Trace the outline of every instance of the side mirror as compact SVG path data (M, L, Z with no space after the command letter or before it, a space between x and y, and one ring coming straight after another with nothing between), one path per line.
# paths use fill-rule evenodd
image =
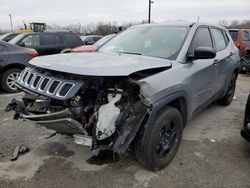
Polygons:
M198 48L194 50L194 54L193 55L189 54L188 56L188 60L206 59L212 59L216 57L216 50L212 48L208 47L198 47Z

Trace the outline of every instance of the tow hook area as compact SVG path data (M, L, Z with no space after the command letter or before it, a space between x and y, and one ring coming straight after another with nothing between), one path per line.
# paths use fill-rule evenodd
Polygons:
M15 113L13 117L13 119L17 119L16 120L20 118L21 114L23 114L28 115L29 113L24 103L22 102L24 101L15 100L17 99L12 99L12 100L7 106L5 110L6 112L15 111Z

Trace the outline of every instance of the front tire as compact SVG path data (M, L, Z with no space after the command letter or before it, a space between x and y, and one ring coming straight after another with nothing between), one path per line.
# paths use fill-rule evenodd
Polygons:
M227 89L226 95L217 102L222 105L227 106L231 104L235 93L236 85L236 81L237 79L235 74L233 74L230 79L230 81L229 85Z
M1 80L1 86L3 90L9 93L14 93L18 92L18 89L14 86L15 82L19 75L21 71L21 69L16 68L12 68L7 70L3 73Z
M183 118L180 112L176 109L172 107L168 106L164 111L160 112L156 119L155 123L150 125L145 129L141 130L135 139L134 145L134 149L135 155L139 163L145 167L151 170L158 170L162 169L168 165L172 160L176 154L180 144L182 138L183 126Z

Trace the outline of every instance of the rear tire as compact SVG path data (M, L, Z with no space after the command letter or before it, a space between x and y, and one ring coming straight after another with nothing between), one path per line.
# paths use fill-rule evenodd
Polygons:
M18 92L18 89L14 86L15 82L15 79L17 79L21 71L21 69L16 68L12 68L7 70L3 73L1 80L1 86L3 90L9 93L14 93Z
M237 79L235 74L233 74L230 79L230 82L225 96L219 100L218 99L218 103L222 105L227 106L231 104L235 93L236 85L236 81Z
M160 112L156 119L155 123L142 128L136 137L134 143L134 152L137 159L140 164L147 168L151 170L158 170L162 169L168 165L172 160L176 154L180 144L182 138L183 126L183 118L180 112L176 109L172 107L168 106L164 111Z

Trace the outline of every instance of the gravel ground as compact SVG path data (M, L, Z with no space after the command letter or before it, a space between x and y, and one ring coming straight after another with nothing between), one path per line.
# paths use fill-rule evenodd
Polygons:
M234 102L228 107L224 107L214 104L209 107L190 121L184 131L183 139L179 150L175 158L170 165L161 171L153 172L147 170L137 164L132 153L125 153L117 163L108 163L110 158L108 154L102 162L108 162L104 164L92 165L86 161L90 156L89 148L80 146L73 143L73 138L62 135L57 135L49 139L44 138L50 131L44 128L38 127L31 123L22 121L16 121L11 119L13 113L5 113L4 109L8 101L15 97L20 98L21 94L10 95L0 92L0 187L20 188L39 187L120 187L228 187L250 187L250 144L244 141L240 136L240 132L243 122L244 110L249 89L250 89L250 76L244 75L240 75L237 84L237 89ZM18 145L24 145L29 147L31 151L24 155L14 162L10 162L10 157L14 149Z

